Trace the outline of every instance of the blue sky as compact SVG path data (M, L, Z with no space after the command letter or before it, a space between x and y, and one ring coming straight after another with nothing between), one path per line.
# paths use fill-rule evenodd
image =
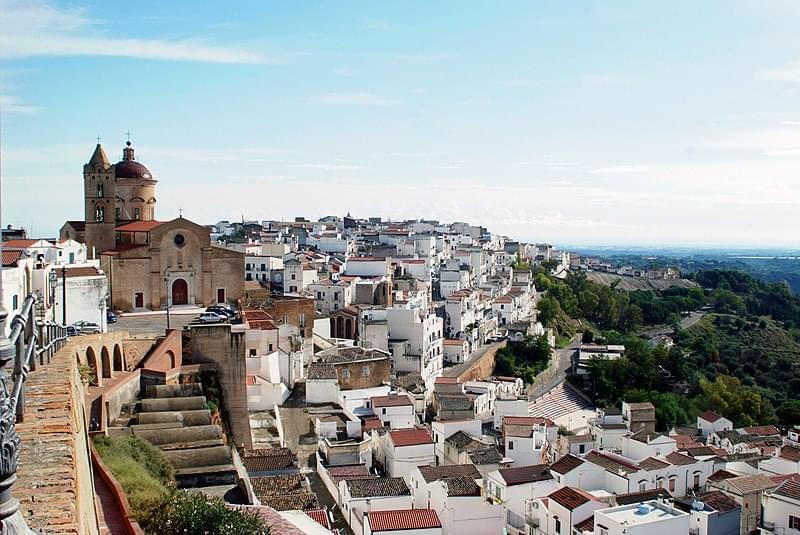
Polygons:
M800 245L800 31L800 3L790 1L554 2L126 2L66 3L0 0L0 79L2 123L3 222L30 227L36 235L54 235L63 220L82 218L81 172L99 135L111 158L118 158L129 129L139 158L159 181L157 218L169 219L179 212L203 224L223 219L271 219L344 214L467 220L522 239L577 244Z

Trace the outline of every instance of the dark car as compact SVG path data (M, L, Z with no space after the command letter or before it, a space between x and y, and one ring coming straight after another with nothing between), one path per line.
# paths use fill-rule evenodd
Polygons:
M234 317L236 314L234 311L226 307L219 305L213 305L206 308L206 312L212 312L216 314L230 318Z
M78 330L75 326L71 325L70 325L68 326L67 327L67 335L70 336L77 336L80 334Z
M106 316L107 322L107 323L112 324L117 322L118 318L116 314L111 310L107 310Z

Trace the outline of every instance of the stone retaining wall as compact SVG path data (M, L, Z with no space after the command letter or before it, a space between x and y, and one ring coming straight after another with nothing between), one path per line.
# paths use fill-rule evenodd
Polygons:
M78 347L75 341L71 341L53 357L50 364L38 368L28 376L26 383L26 403L23 422L16 425L21 441L20 458L17 481L12 491L20 503L20 510L30 528L51 534L98 535L99 531L94 495L90 450L87 431L83 389L75 357Z

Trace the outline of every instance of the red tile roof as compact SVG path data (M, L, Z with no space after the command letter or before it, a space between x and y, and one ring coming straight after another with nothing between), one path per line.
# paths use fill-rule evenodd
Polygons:
M153 220L148 221L136 221L116 227L115 230L121 232L148 232L155 228L161 224L161 222Z
M25 249L31 247L40 240L24 239L16 239L3 242L3 249Z
M411 509L409 510L399 510L375 511L368 513L368 521L372 532L429 529L443 527L436 512L431 509Z
M419 428L413 429L405 429L393 430L388 433L393 443L396 447L429 444L433 444L432 437L427 429Z
M779 457L792 461L800 461L800 448L794 447L795 446L784 445L781 449Z
M450 377L440 376L435 379L435 384L457 384L460 382L459 381L457 377Z
M551 427L555 427L555 423L551 420L543 417L509 416L503 416L503 423L509 425L546 425Z
M594 497L581 489L570 487L562 487L549 495L548 498L555 501L569 510L573 510L594 499Z
M413 402L409 396L403 394L399 395L376 396L371 398L372 407L385 407L408 406L413 406Z
M773 436L779 436L780 432L775 426L769 425L764 426L758 426L746 427L744 428L747 433L762 437Z
M443 341L443 345L447 345L460 346L464 345L465 341L466 340L458 339L444 339Z
M23 253L24 252L19 250L15 251L11 251L4 249L2 251L2 266L7 267L16 266Z
M722 416L714 412L710 411L705 411L699 416L703 419L711 423L715 422L721 418L722 418Z
M306 514L318 523L327 529L331 529L328 517L325 510L321 509L315 509L313 510L305 511L305 515Z

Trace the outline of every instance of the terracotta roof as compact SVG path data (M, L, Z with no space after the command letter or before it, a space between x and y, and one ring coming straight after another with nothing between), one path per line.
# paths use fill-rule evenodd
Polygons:
M314 362L309 365L307 372L307 379L316 380L323 380L338 379L334 365L330 363Z
M502 422L503 424L514 425L546 425L550 427L555 427L555 423L551 420L543 417L525 416L504 416Z
M465 340L459 339L444 339L443 341L443 345L462 346L465 342Z
M683 454L676 452L672 452L665 457L666 461L671 464L681 466L695 464L697 460L693 458Z
M289 494L295 494L304 491L302 484L305 478L300 474L290 474L286 475L281 475L265 477L252 477L250 478L255 494L260 497L265 496Z
M238 505L226 504L229 509L254 513L264 520L267 525L271 528L273 532L283 535L303 535L304 533L272 508L267 506Z
M410 495L410 490L402 477L384 477L373 479L350 479L346 480L346 484L352 497L361 498L366 498L376 496L406 496Z
M367 515L370 528L373 533L384 531L392 531L415 530L441 528L442 525L435 510L428 509L411 509L407 510L372 511Z
M246 378L246 384L249 385L255 385L256 383L256 379L254 375L247 375Z
M561 474L565 474L584 463L585 461L571 454L567 454L554 463L550 467L551 471Z
M423 428L415 428L413 429L401 429L389 431L388 435L390 436L391 440L395 447L409 446L418 445L433 444L433 441L429 431Z
M650 471L662 469L671 465L668 463L653 457L649 457L639 462L639 466L645 470Z
M708 446L704 446L700 445L691 447L681 448L680 449L689 455L693 457L712 456L717 454L714 449Z
M755 475L741 476L726 480L726 483L738 490L741 494L745 494L759 491L775 487L777 485L769 478L762 474L753 474Z
M718 512L726 512L740 508L739 504L732 498L723 492L721 491L713 491L697 496L697 499Z
M704 420L713 423L722 418L722 416L714 412L710 411L705 411L699 416Z
M721 469L716 471L708 477L708 481L720 481L737 477L737 475L726 470Z
M331 479L336 483L342 480L357 479L375 479L377 476L370 474L368 468L363 464L357 464L355 465L351 465L331 466L326 468Z
M115 228L115 231L122 232L148 232L152 230L161 224L161 222L153 220L147 221L136 221L119 226Z
M40 240L28 239L14 239L3 242L3 249L26 249L31 247Z
M293 494L273 495L263 497L259 496L259 500L265 505L271 507L277 511L294 510L300 510L319 509L319 504L316 494L306 491Z
M537 465L533 465L507 468L498 470L499 474L505 482L507 486L513 486L528 483L553 479L550 469L546 464L541 464Z
M241 455L242 461L248 472L266 472L278 470L283 470L295 467L297 460L295 453L288 448L273 448L267 449L244 450Z
M784 445L780 451L779 457L792 461L800 461L800 448L788 445Z
M578 531L583 532L594 533L594 517L593 515L582 521L574 525L574 529Z
M485 465L498 464L503 458L502 456L495 446L490 446L482 445L478 448L468 452L468 454L472 463L479 465Z
M608 471L616 473L619 471L629 474L638 472L641 468L620 458L614 457L608 454L593 450L586 455L585 460L602 467Z
M763 437L774 436L780 436L780 432L775 426L771 425L766 425L764 426L759 426L745 427L744 430L749 434Z
M23 251L20 250L14 251L3 249L2 252L2 267L9 267L16 266L23 254Z
M116 244L115 248L101 252L101 255L117 255L117 254L135 249L144 248L148 247L147 245L135 244L131 244L119 243L121 244Z
M787 497L796 500L800 501L800 483L796 480L792 479L788 479L783 482L776 488L772 491L772 495L777 495Z
M458 384L459 382L458 378L456 377L450 377L440 376L435 379L434 383L437 384Z
M548 495L548 498L558 503L569 510L573 510L594 499L591 495L580 489L565 486Z
M331 528L328 517L324 509L315 509L311 510L305 511L305 514L324 527L330 530Z
M443 480L447 488L447 496L481 496L481 488L478 486L473 478L469 476L459 476L461 477L447 478Z
M615 500L617 505L627 505L658 498L658 497L671 498L671 494L665 489L661 488L658 488L616 495Z
M474 479L479 479L482 477L480 473L477 469L474 464L462 464L460 465L454 465L432 466L431 465L419 466L418 468L424 480L429 483L436 480L460 477L470 477Z
M373 407L385 407L408 406L413 406L413 402L409 396L402 394L397 395L379 396L370 398Z
M363 418L363 424L364 430L381 429L385 427L381 419L375 416L370 417Z
M793 473L791 474L782 474L778 475L768 476L771 480L777 484L779 484L789 479L794 480L800 482L800 473Z

